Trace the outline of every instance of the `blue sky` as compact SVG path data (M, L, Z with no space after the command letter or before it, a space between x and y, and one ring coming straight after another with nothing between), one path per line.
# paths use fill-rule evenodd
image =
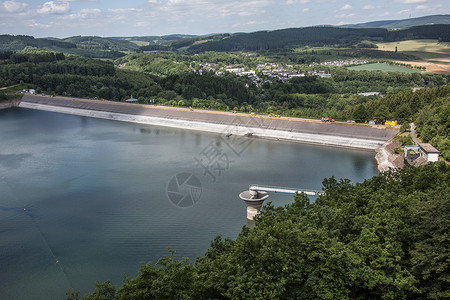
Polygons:
M449 0L381 0L377 1L359 0L338 1L334 0L165 0L129 0L125 1L87 0L46 1L34 0L10 0L0 2L0 34L22 34L43 37L49 36L62 38L77 35L125 36L160 35L179 33L186 34L195 34L247 32L319 25L337 25L382 20L391 20L437 14L450 14Z

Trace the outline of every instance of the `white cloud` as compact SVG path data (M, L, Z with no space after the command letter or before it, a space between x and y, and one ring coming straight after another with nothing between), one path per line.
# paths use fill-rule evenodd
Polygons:
M429 0L395 0L395 2L406 4L410 4L423 3L427 2Z
M81 18L95 17L96 16L100 14L101 14L102 11L100 9L96 8L91 8L93 9L81 9L78 13L77 15Z
M429 8L428 6L424 5L419 5L415 8L416 12L418 10L425 10Z
M339 9L339 11L348 10L352 9L353 7L349 4L347 4L345 5Z
M306 13L310 11L310 9L309 8L305 8L301 10L303 11L301 12Z
M261 14L265 12L264 8L271 6L273 4L272 0L256 0L246 1L232 0L230 1L214 0L205 1L207 0L173 0L159 1L155 2L151 0L152 9L156 9L165 13L170 13L171 17L177 17L192 16L196 18L201 15L212 18L217 17L223 17L236 15L245 16Z
M36 22L35 20L30 20L29 24L27 25L30 27L38 28L40 29L44 29L51 28L53 25L53 23L45 24Z
M365 5L363 8L364 10L368 10L375 9L375 6L374 6L370 4L369 5Z
M233 25L232 27L237 28L246 28L256 25L266 24L268 22L261 21L257 21L251 20L253 21L249 21L243 24L239 24L239 23Z
M108 9L108 12L120 14L128 13L133 12L138 12L142 11L141 9L131 8L120 8L116 9Z
M302 4L306 4L311 2L311 0L289 0L285 3L288 5Z
M404 9L406 10L402 10L398 12L396 13L400 15L403 14L410 14L411 10L409 9Z
M9 13L15 13L22 12L26 9L28 5L27 3L12 1L6 1L2 3L0 1L1 6L3 9L5 11Z
M47 1L49 2L45 2L41 8L36 11L40 14L62 14L66 13L70 10L70 6L68 2L56 1Z
M336 18L343 19L349 18L353 18L357 16L356 15L352 13L353 14L342 14L336 15Z

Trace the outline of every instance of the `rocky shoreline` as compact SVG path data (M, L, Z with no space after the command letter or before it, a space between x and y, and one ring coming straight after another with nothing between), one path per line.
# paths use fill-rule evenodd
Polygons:
M400 154L395 153L395 149L400 147L403 145L398 141L393 138L376 150L376 154L375 158L377 162L379 172L385 172L391 169L395 170L400 169L404 167L404 160L403 153L398 153Z
M20 99L16 99L12 100L8 100L2 101L0 103L0 110L6 109L14 107L18 107L20 103Z

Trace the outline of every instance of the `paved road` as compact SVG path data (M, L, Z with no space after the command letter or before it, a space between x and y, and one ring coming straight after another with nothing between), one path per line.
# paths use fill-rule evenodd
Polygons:
M419 145L419 142L416 135L416 127L414 123L410 123L410 131L411 137L413 141L416 144L414 145Z
M279 130L290 132L295 132L327 135L371 140L386 141L396 135L398 131L390 129L385 129L384 126L377 128L361 125L353 125L329 123L324 123L319 121L290 118L277 118L261 116L251 116L247 114L235 114L226 112L208 111L193 109L175 108L106 101L79 99L60 97L39 96L26 94L22 99L22 102L34 103L65 107L91 110L120 113L124 114L139 115L171 119L193 121L215 124L219 124L242 125L249 128L257 128Z

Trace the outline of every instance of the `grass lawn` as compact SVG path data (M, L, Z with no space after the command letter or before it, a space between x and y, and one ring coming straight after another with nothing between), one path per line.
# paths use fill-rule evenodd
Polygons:
M379 70L380 71L397 72L416 73L420 73L420 71L418 70L408 68L404 67L392 66L387 64L381 63L371 63L373 64L368 64L349 67L347 68L350 70L362 70L375 71Z

